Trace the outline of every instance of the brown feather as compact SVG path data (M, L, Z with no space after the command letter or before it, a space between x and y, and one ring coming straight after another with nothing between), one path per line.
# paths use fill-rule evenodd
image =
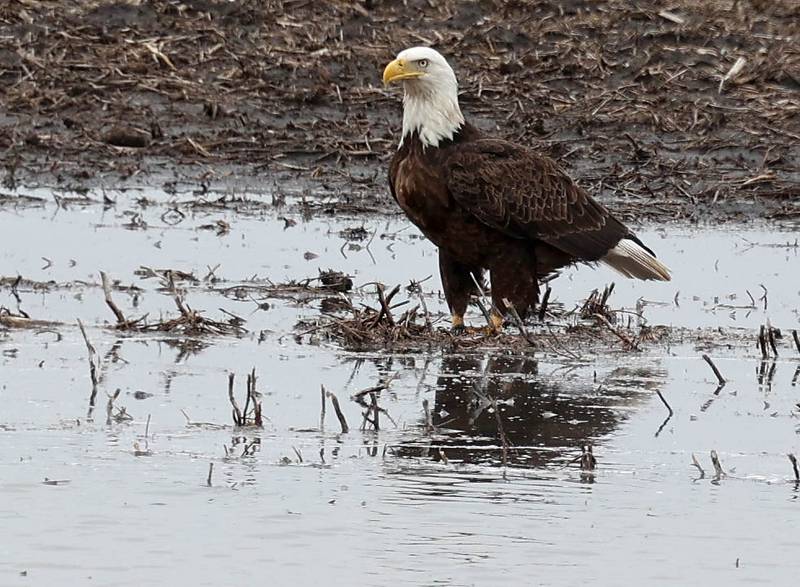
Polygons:
M579 260L592 261L600 259L623 238L630 235L630 231L561 170L554 161L510 142L493 139L480 139L453 150L444 162L448 187L453 198L482 221L512 237L543 241Z
M437 147L424 147L416 134L407 135L391 162L389 176L392 195L410 219L439 249L441 271L446 300L454 314L461 315L474 288L470 273L478 275L485 269L490 271L493 304L503 312L508 299L522 316L538 302L538 279L576 261L604 261L629 276L652 279L668 278L668 271L637 238L601 204L596 201L550 159L507 141L485 138L468 123L450 140L441 142ZM614 249L625 238L639 246Z

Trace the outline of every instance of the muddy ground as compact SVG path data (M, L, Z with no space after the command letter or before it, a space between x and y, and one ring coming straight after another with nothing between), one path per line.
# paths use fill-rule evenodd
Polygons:
M482 128L549 153L625 217L709 219L798 218L800 185L800 6L792 0L676 1L659 6L625 1L509 2L360 2L164 0L126 2L11 0L0 7L0 145L5 189L38 183L65 190L148 185L175 191L254 189L349 204L353 210L394 210L387 196L385 168L399 136L399 92L380 87L381 69L402 47L432 43L450 58L461 80L463 110Z

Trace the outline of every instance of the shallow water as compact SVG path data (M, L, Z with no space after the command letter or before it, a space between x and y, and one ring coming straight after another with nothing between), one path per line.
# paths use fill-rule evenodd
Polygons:
M214 291L259 275L277 282L314 276L319 269L333 268L351 274L357 287L373 281L403 283L428 276L436 269L434 249L400 218L306 217L294 208L189 212L172 227L165 195L151 195L157 203L139 209L138 228L125 228L132 218L121 194L116 206L21 207L0 209L0 274L63 284L43 292L20 287L21 308L35 318L61 323L37 329L0 331L0 585L106 584L225 585L265 579L274 584L447 585L591 584L788 583L800 567L794 520L800 493L785 453L798 451L798 354L787 331L799 325L800 284L792 280L800 256L792 230L769 227L644 227L638 233L676 273L671 284L639 284L623 281L605 268L570 270L553 283L555 298L571 309L594 288L616 281L612 304L634 310L638 299L648 323L723 330L711 352L729 382L721 391L693 342L653 346L638 354L611 352L594 357L539 359L500 352L350 353L329 345L300 344L289 334L299 317L319 314L319 300L269 300L270 310L260 310L252 300L234 301ZM200 349L159 334L120 335L101 326L112 318L96 285L99 270L143 289L136 298L116 291L117 302L129 315L175 313L171 298L134 273L142 265L206 274L210 265L224 282L188 287L187 302L221 319L221 308L246 318L250 335L209 339ZM232 429L226 375L235 371L238 396L244 398L244 375L255 366L267 421L262 431ZM723 344L731 329L751 335L768 319L783 330L779 359L762 364L758 349ZM395 374L380 402L397 424L383 418L380 432L360 431L361 409L348 396ZM98 405L88 418L89 381L85 346L74 319L81 318L104 363ZM320 384L338 394L352 431L342 435L330 405L320 431ZM106 424L106 392L117 390L132 422ZM575 460L589 443L599 463L593 474L581 473ZM496 398L509 446L505 468L495 413L486 398ZM339 231L362 224L373 240L347 244ZM432 311L444 310L436 277L426 283ZM708 452L716 450L729 476L716 480ZM225 236L198 227L220 219L231 223ZM7 287L0 290L0 305L16 310L17 302ZM431 407L434 430L426 430L423 400ZM670 419L656 392L664 396L675 411ZM706 475L691 465L695 453ZM298 222L287 229L282 216Z

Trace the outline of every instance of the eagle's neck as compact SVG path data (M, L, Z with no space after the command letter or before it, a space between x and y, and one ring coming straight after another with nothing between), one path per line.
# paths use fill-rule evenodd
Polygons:
M400 143L401 148L405 139L416 132L424 148L429 146L436 147L444 140L452 140L454 136L464 124L464 119L459 106L457 92L457 86L454 82L451 87L442 88L416 87L412 88L407 86L404 95L404 107L402 137Z

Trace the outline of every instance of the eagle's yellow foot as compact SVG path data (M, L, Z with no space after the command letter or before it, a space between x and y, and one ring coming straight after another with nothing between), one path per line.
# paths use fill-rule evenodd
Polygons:
M465 333L466 329L464 321L463 315L452 314L451 323L451 333L454 335L460 335Z
M488 336L496 336L502 333L504 319L501 315L494 312L490 312L490 319L491 325L487 326L484 333Z

